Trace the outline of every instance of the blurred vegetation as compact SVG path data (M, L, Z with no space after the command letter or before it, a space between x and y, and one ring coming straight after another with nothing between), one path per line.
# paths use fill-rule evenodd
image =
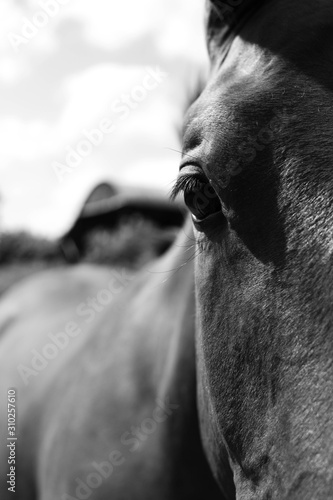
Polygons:
M128 267L132 269L138 269L164 252L172 242L177 232L177 228L162 229L139 216L132 215L120 220L117 226L112 229L108 229L96 227L93 231L88 232L84 238L83 253L80 258L79 262L86 262L120 267ZM67 263L59 241L37 237L26 232L14 232L10 233L2 233L0 237L0 295L13 284L30 275L43 269L71 264Z
M85 261L116 266L123 266L137 269L141 267L164 252L173 241L177 232L177 228L165 229L161 229L151 222L138 216L132 216L121 219L118 225L112 230L106 230L99 227L86 235L84 246L85 250L81 260Z
M1 234L0 239L0 266L20 263L43 262L52 264L65 261L61 253L59 245L57 241L53 241L43 238L37 237L23 231L21 232L15 232L11 233L7 232Z
M122 218L113 229L106 229L102 227L97 227L93 230L86 233L83 240L83 252L79 260L85 262L97 263L118 266L127 266L133 268L138 268L163 253L173 240L177 232L177 228L163 229L157 227L154 223L139 216L133 215ZM5 266L13 264L36 263L44 263L52 265L66 263L59 241L37 237L26 232L17 232L9 233L5 232L0 235L0 266Z

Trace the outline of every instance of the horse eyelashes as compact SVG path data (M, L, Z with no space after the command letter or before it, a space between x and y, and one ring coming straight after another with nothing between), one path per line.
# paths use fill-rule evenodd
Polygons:
M173 188L170 197L173 201L179 193L183 192L184 196L189 193L195 191L200 191L204 187L204 183L196 177L191 174L184 174L178 178Z

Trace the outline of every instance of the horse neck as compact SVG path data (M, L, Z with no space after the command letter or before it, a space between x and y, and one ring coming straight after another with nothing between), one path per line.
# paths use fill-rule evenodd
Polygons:
M157 388L157 396L160 401L168 401L173 407L172 416L164 423L163 448L170 461L176 483L176 490L180 498L204 498L208 490L211 499L222 498L213 479L204 454L201 441L197 404L196 362L195 349L195 307L193 255L195 251L191 221L187 220L174 244L163 260L163 264L168 266L172 273L164 284L163 293L164 306L169 316L166 320L169 329L162 334L165 338L163 344L166 353L163 364L163 373ZM182 471L182 479L180 480L180 471ZM184 464L187 465L184 473Z
M195 251L193 243L193 233L191 221L187 220L174 243L165 256L159 263L160 268L169 271L162 289L163 300L169 310L171 326L165 347L167 351L162 378L158 391L161 398L172 395L176 399L180 398L183 402L189 397L194 398L196 384L195 375L195 360L194 339L195 317L194 279L193 256Z
M166 254L161 260L166 267L166 269L173 270L179 270L186 267L186 274L189 276L193 276L193 270L192 263L195 250L194 243L195 243L191 219L187 218L176 239ZM177 278L176 272L172 277Z

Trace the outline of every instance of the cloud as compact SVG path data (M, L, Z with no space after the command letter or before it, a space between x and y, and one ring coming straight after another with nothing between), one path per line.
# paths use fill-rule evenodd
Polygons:
M153 30L155 25L165 8L165 2L159 2L155 0L149 0L118 2L107 0L94 0L93 15L92 10L91 0L80 0L79 5L74 3L68 6L68 13L84 24L86 36L91 43L112 49L119 49L122 44L126 44L137 39Z
M1 192L4 198L1 219L4 228L25 228L51 236L58 236L69 227L87 193L99 180L108 179L135 185L161 187L167 191L177 172L179 155L165 148L179 149L178 131L184 108L207 58L203 38L203 2L199 0L150 0L119 2L107 0L71 0L61 10L20 53L16 55L6 40L0 41L0 78L1 106L4 111L0 120L0 135L3 143L0 154ZM96 147L64 184L60 185L51 167L53 161L63 162L68 147L74 147L82 138L82 130L96 127L104 117L113 118L112 103L142 82L147 66L158 64L168 72L168 78L157 88L148 93L147 98L131 111L127 119L118 123L116 129L100 146ZM23 15L29 18L40 8L39 0L22 0L18 2L3 0L0 10L0 23L3 34L21 25Z

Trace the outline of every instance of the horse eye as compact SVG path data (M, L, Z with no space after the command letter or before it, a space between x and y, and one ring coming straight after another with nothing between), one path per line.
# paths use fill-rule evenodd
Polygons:
M191 212L195 219L202 220L213 214L218 212L221 210L221 206L220 201L215 191L209 183L201 183L200 182L201 186L184 192L184 199L185 203Z

